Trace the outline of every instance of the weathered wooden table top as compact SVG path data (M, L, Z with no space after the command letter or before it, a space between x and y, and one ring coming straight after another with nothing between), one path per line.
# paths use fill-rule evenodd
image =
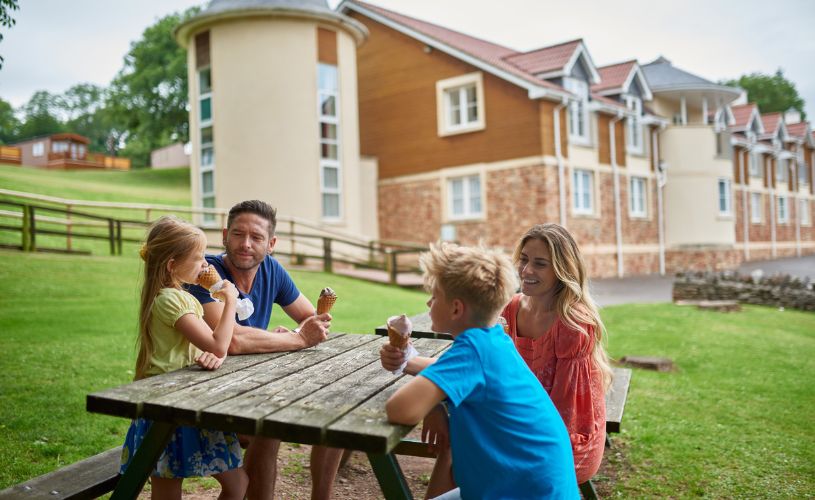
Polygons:
M129 418L142 417L158 421L277 438L285 441L352 449L379 454L389 453L412 427L391 424L386 421L384 406L388 396L413 377L395 376L381 368L378 352L387 337L356 334L331 334L329 339L315 347L292 352L230 356L217 371L206 371L194 366L87 395L87 411ZM438 356L451 344L448 340L426 338L414 340L414 345L422 356Z

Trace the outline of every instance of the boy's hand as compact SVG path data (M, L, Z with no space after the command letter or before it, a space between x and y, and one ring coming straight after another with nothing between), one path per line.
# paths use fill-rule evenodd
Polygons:
M449 446L449 426L447 413L442 405L436 405L425 417L423 421L421 439L428 444L429 450L436 455Z
M400 368L405 361L406 352L389 344L384 344L380 350L380 357L383 368L391 372Z
M332 317L328 312L323 314L307 318L301 325L299 329L299 334L303 340L307 348L318 344L326 339L329 330Z
M206 370L215 370L219 368L222 364L226 357L220 358L209 352L204 352L199 356L195 359L195 363L202 368Z

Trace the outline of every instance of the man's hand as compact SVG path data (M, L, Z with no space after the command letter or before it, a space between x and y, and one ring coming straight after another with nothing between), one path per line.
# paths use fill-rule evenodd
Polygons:
M449 425L447 413L442 405L438 405L426 415L423 421L421 438L423 442L427 443L430 451L436 455L449 446Z
M299 335L303 340L307 348L318 344L326 339L332 317L328 312L320 315L309 317L299 326Z
M391 372L400 368L405 361L406 352L389 344L384 344L380 350L380 356L382 367Z
M195 359L195 363L202 368L206 370L215 370L219 368L222 364L226 357L219 358L212 353L208 352L204 352L199 356Z

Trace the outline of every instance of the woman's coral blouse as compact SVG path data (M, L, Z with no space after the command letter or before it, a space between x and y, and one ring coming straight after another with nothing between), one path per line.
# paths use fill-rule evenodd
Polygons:
M571 440L578 483L582 483L590 479L598 470L603 456L605 440L606 413L604 392L601 372L595 367L591 356L594 345L593 327L585 325L588 335L568 327L561 318L557 319L546 333L535 339L518 336L516 320L522 294L517 294L501 313L509 325L509 333L522 357L546 390L566 425Z

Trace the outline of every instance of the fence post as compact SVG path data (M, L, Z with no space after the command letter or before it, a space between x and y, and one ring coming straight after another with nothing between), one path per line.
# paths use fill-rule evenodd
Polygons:
M122 224L121 220L116 220L116 231L117 251L119 256L123 255L122 254Z
M151 208L146 208L145 215L146 213L146 222L150 222L151 220Z
M331 273L333 272L333 268L331 247L332 239L327 237L323 237L323 241L324 253L323 258L324 268L324 272Z
M36 229L35 210L35 206L29 206L29 248L28 246L29 251L36 251Z
M370 241L369 242L369 252L368 263L372 265L374 262L374 241L372 240Z
M393 285L397 285L397 271L398 273L397 264L397 252L392 250L388 252L387 256L388 258L389 283Z
M295 235L295 225L294 220L289 220L290 230L290 264L295 265L297 262L295 243L296 238Z
M67 234L66 245L66 249L71 252L72 248L72 222L71 224L72 216L72 205L66 203L66 213L67 219L66 230Z
M108 218L109 239L110 251L111 255L115 255L115 240L114 227L114 223L113 219Z
M31 229L29 225L29 217L30 207L27 205L23 205L22 223L21 234L21 245L22 251L29 251L30 239L30 233Z

